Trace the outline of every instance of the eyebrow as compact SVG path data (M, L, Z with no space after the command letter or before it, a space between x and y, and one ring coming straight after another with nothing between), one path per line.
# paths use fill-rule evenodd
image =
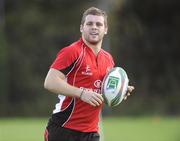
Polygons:
M104 23L97 21L98 22L89 21L85 22L88 23L98 23L102 24Z

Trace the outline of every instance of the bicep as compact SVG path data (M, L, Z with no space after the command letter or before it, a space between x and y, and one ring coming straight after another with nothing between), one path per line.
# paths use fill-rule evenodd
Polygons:
M60 71L56 69L52 68L50 68L48 73L49 77L55 77L63 79L65 79L66 76Z
M52 85L58 81L59 82L65 80L66 76L60 71L52 68L50 68L45 79L44 85L46 86L44 87L49 87L47 86Z

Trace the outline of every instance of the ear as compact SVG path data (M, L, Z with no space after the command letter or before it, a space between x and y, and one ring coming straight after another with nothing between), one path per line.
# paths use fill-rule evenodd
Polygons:
M104 34L106 35L108 31L108 28L106 26Z
M82 34L83 28L82 23L80 26L80 31Z

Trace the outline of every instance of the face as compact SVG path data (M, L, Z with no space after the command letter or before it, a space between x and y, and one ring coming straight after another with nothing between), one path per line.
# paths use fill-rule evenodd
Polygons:
M81 25L80 30L82 34L82 36L85 40L91 44L98 44L103 38L105 33L106 35L107 31L107 28L104 23L104 17L102 16L91 15L87 15L85 19L85 21L83 25Z

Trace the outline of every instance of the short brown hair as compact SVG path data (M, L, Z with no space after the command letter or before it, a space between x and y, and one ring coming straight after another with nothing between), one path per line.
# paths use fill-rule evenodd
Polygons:
M82 26L83 25L85 21L86 16L89 15L103 16L104 18L104 23L106 27L108 26L107 23L107 16L106 12L102 10L95 7L90 7L90 8L86 10L83 14L81 21Z

